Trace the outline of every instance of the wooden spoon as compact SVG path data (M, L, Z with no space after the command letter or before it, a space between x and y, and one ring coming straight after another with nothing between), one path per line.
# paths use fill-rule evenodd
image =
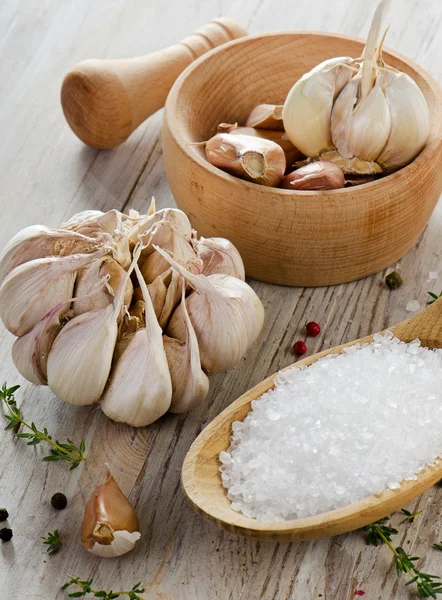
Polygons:
M442 459L437 459L435 466L428 466L420 471L416 480L403 482L398 489L388 489L347 506L311 517L281 522L265 522L246 517L232 509L221 481L219 453L229 448L233 422L243 420L251 409L251 401L274 387L275 374L262 382L235 401L208 425L193 443L185 459L182 471L182 484L185 492L192 505L221 528L233 533L257 539L282 541L305 540L339 534L362 527L392 513L425 491L442 478ZM423 345L431 349L442 348L442 298L417 315L389 329L402 341L409 342L418 337ZM332 348L297 362L295 366L308 365L320 358L332 353L341 353L343 349L357 343L372 342L373 335Z

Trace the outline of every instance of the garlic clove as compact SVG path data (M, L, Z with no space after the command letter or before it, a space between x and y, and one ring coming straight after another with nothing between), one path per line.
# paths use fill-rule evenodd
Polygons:
M112 302L118 288L126 273L119 263L110 257L103 257L102 259L94 262L78 272L75 284L75 293L76 299L73 305L73 316L106 307ZM133 294L133 286L131 280L128 278L124 298L124 305L129 307Z
M170 268L166 271L156 277L152 283L147 286L152 302L157 319L159 319L165 303L168 291L168 287L172 277L172 271ZM138 299L142 299L142 292L141 288L137 288L136 292L136 296Z
M181 303L185 328L185 342L163 336L164 348L167 358L172 385L172 399L169 411L175 413L181 413L190 410L205 400L209 390L209 381L201 367L200 357L197 339L186 308L184 279L180 277L182 284L182 292Z
M285 154L279 145L267 139L245 135L234 135L222 133L216 135L205 143L205 151L208 161L213 165L241 178L266 186L277 186L283 176L286 168Z
M282 115L283 105L262 104L255 107L251 112L246 122L246 127L279 130L284 131L284 127L282 119Z
M122 213L114 209L104 213L100 211L90 210L79 212L66 222L59 227L66 230L75 231L92 237L102 233L107 233L112 235L117 231L122 229Z
M148 213L143 217L137 219L133 219L133 225L128 234L128 241L131 246L139 242L141 236L146 236L158 222L168 221L180 234L186 241L190 241L192 230L190 222L185 213L178 209L168 208L166 209L162 209L152 214L149 209Z
M430 130L430 119L429 110L426 100L418 86L407 74L389 70L383 70L381 76L382 85L386 88L386 98L391 114L391 127L387 141L376 161L385 168L395 168L406 165L417 156L426 144Z
M12 348L12 356L14 364L21 375L29 381L37 385L47 385L47 363L48 355L54 341L62 326L61 320L68 310L70 301L59 303L46 315L38 322L30 332L21 337L16 339Z
M163 331L166 327L168 322L173 312L176 308L180 301L181 288L183 281L187 290L187 285L179 273L173 270L172 271L163 307L158 318L159 325Z
M4 249L0 256L0 285L6 276L16 267L26 262L36 259L52 256L65 256L73 254L93 252L98 249L99 243L96 239L87 237L81 234L76 233L59 229L50 229L41 225L34 225L23 229L13 236Z
M321 161L315 161L304 166L284 177L280 187L290 190L326 190L343 188L345 185L345 178L342 169L337 165L331 162Z
M134 548L135 544L141 537L138 520L134 509L127 499L107 468L105 483L95 489L85 508L81 536L83 546L92 554L102 557L116 557L125 554Z
M143 263L141 269L142 274L147 284L153 283L155 279L170 269L170 264L159 254L153 248L153 243L173 253L178 262L186 265L197 258L196 254L191 245L170 222L162 221L155 226L151 238L148 243L152 251L147 257Z
M194 247L198 256L203 262L202 274L206 275L217 274L227 274L245 281L245 271L243 262L240 254L234 245L228 240L224 238L206 238L202 237L194 243Z
M244 282L234 277L217 274L208 276L191 274L158 247L157 249L188 282L195 291L190 294L186 301L186 307L198 341L201 363L206 373L213 374L227 371L239 362L249 347L254 343L262 328L264 320L264 307L253 289ZM173 314L167 328L167 335L183 342L186 338L186 327L182 304L180 304Z
M245 135L267 139L276 143L283 149L285 155L287 168L291 167L295 162L301 160L304 156L293 144L286 133L283 131L268 129L263 129L248 127L239 127L235 124L220 124L218 127L218 133L229 133L232 135Z
M72 298L76 274L76 270L101 257L105 253L104 249L91 254L80 254L63 257L53 257L37 259L25 263L17 267L7 275L0 288L0 315L6 328L15 335L21 336L28 332L59 302Z
M101 408L108 417L118 422L124 422L135 427L145 427L160 418L169 408L172 396L172 385L162 339L162 331L158 323L146 284L137 265L134 266L142 292L145 306L145 326L134 334L119 358L113 366L106 389L101 400Z
M285 130L293 144L305 155L316 158L322 153L333 148L330 125L330 121L333 103L343 89L350 81L355 72L353 65L355 61L348 57L338 57L322 62L296 82L289 92L283 107L283 121Z
M131 265L120 284L112 304L102 309L84 313L75 317L64 326L54 341L48 357L47 368L48 384L52 391L61 399L66 402L77 406L93 404L101 397L110 373L113 355L118 333L117 321L120 317L124 302L124 298L127 282L139 256L140 252L139 247L134 253L134 257Z
M353 109L359 94L360 78L356 76L344 89L336 101L333 109L331 121L332 138L337 151L345 158L357 157L361 160L375 161L387 141L391 124L390 109L378 80L366 97Z

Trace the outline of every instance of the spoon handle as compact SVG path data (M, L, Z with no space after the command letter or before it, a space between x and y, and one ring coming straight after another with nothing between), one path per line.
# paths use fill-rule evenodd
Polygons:
M418 337L421 341L422 345L432 349L437 348L442 348L442 298L429 305L425 310L394 327L394 332L397 337L404 341L409 342Z
M97 148L112 148L122 143L148 117L162 107L173 84L186 67L203 54L222 44L247 35L247 31L230 18L219 18L211 21L196 31L193 35L170 47L146 56L115 60L90 59L77 64L64 78L61 91L61 103L65 117L72 130L85 144Z

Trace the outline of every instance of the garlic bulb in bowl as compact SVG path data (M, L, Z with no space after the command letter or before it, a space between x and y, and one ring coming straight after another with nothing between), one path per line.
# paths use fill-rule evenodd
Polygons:
M428 105L420 89L411 77L387 65L382 58L383 39L378 43L382 14L389 1L381 0L375 12L363 56L358 59L343 57L328 60L320 64L295 83L288 95L283 108L283 120L286 132L293 143L310 158L334 162L346 173L361 174L375 174L397 169L411 162L425 146L430 132L430 119Z

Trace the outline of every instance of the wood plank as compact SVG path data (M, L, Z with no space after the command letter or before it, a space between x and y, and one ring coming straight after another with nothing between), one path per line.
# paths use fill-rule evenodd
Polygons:
M189 509L179 487L180 466L191 442L208 422L234 399L268 375L292 362L291 343L301 335L305 320L316 319L325 333L309 342L310 353L360 337L407 318L405 307L409 298L425 303L427 290L440 291L442 278L428 283L428 271L442 271L442 207L440 203L418 245L399 262L405 285L391 293L382 284L384 273L353 283L331 288L291 289L251 282L266 307L266 324L259 340L235 370L211 379L211 391L206 404L184 416L169 415L141 432L113 424L94 409L77 409L62 404L45 388L36 388L25 382L18 398L26 415L61 437L87 438L89 463L70 474L64 465L41 463L42 448L30 449L1 431L0 503L9 508L15 541L1 545L0 596L13 600L67 597L58 590L67 572L95 579L98 585L115 589L143 580L147 585L147 599L306 599L351 600L357 587L365 590L367 598L401 600L406 597L403 578L398 582L388 550L367 547L360 532L302 544L252 542L220 532ZM222 14L235 18L254 33L288 28L326 30L362 35L367 31L372 5L362 0L331 5L327 0L309 0L295 5L285 0L275 9L274 2L254 0L198 3L122 1L31 1L24 3L3 2L0 7L0 86L0 168L2 225L0 247L19 229L36 221L54 225L83 208L146 208L153 194L161 207L174 205L164 174L160 140L161 113L153 116L126 144L113 151L99 153L82 147L63 120L58 97L61 78L68 68L85 57L123 57L149 52L179 40L209 19ZM109 460L121 485L136 506L142 525L142 539L136 551L116 561L94 558L79 546L79 527L84 503L101 477L102 461ZM442 80L440 11L437 0L393 2L388 45L406 53ZM398 542L424 557L427 571L442 574L441 555L429 547L441 538L442 487L436 486L412 505L424 511L414 525L402 525ZM0 381L23 383L9 359L12 336L0 328ZM58 527L66 544L58 556L48 558L39 538ZM71 500L68 510L58 513L48 505L52 493L66 491Z

